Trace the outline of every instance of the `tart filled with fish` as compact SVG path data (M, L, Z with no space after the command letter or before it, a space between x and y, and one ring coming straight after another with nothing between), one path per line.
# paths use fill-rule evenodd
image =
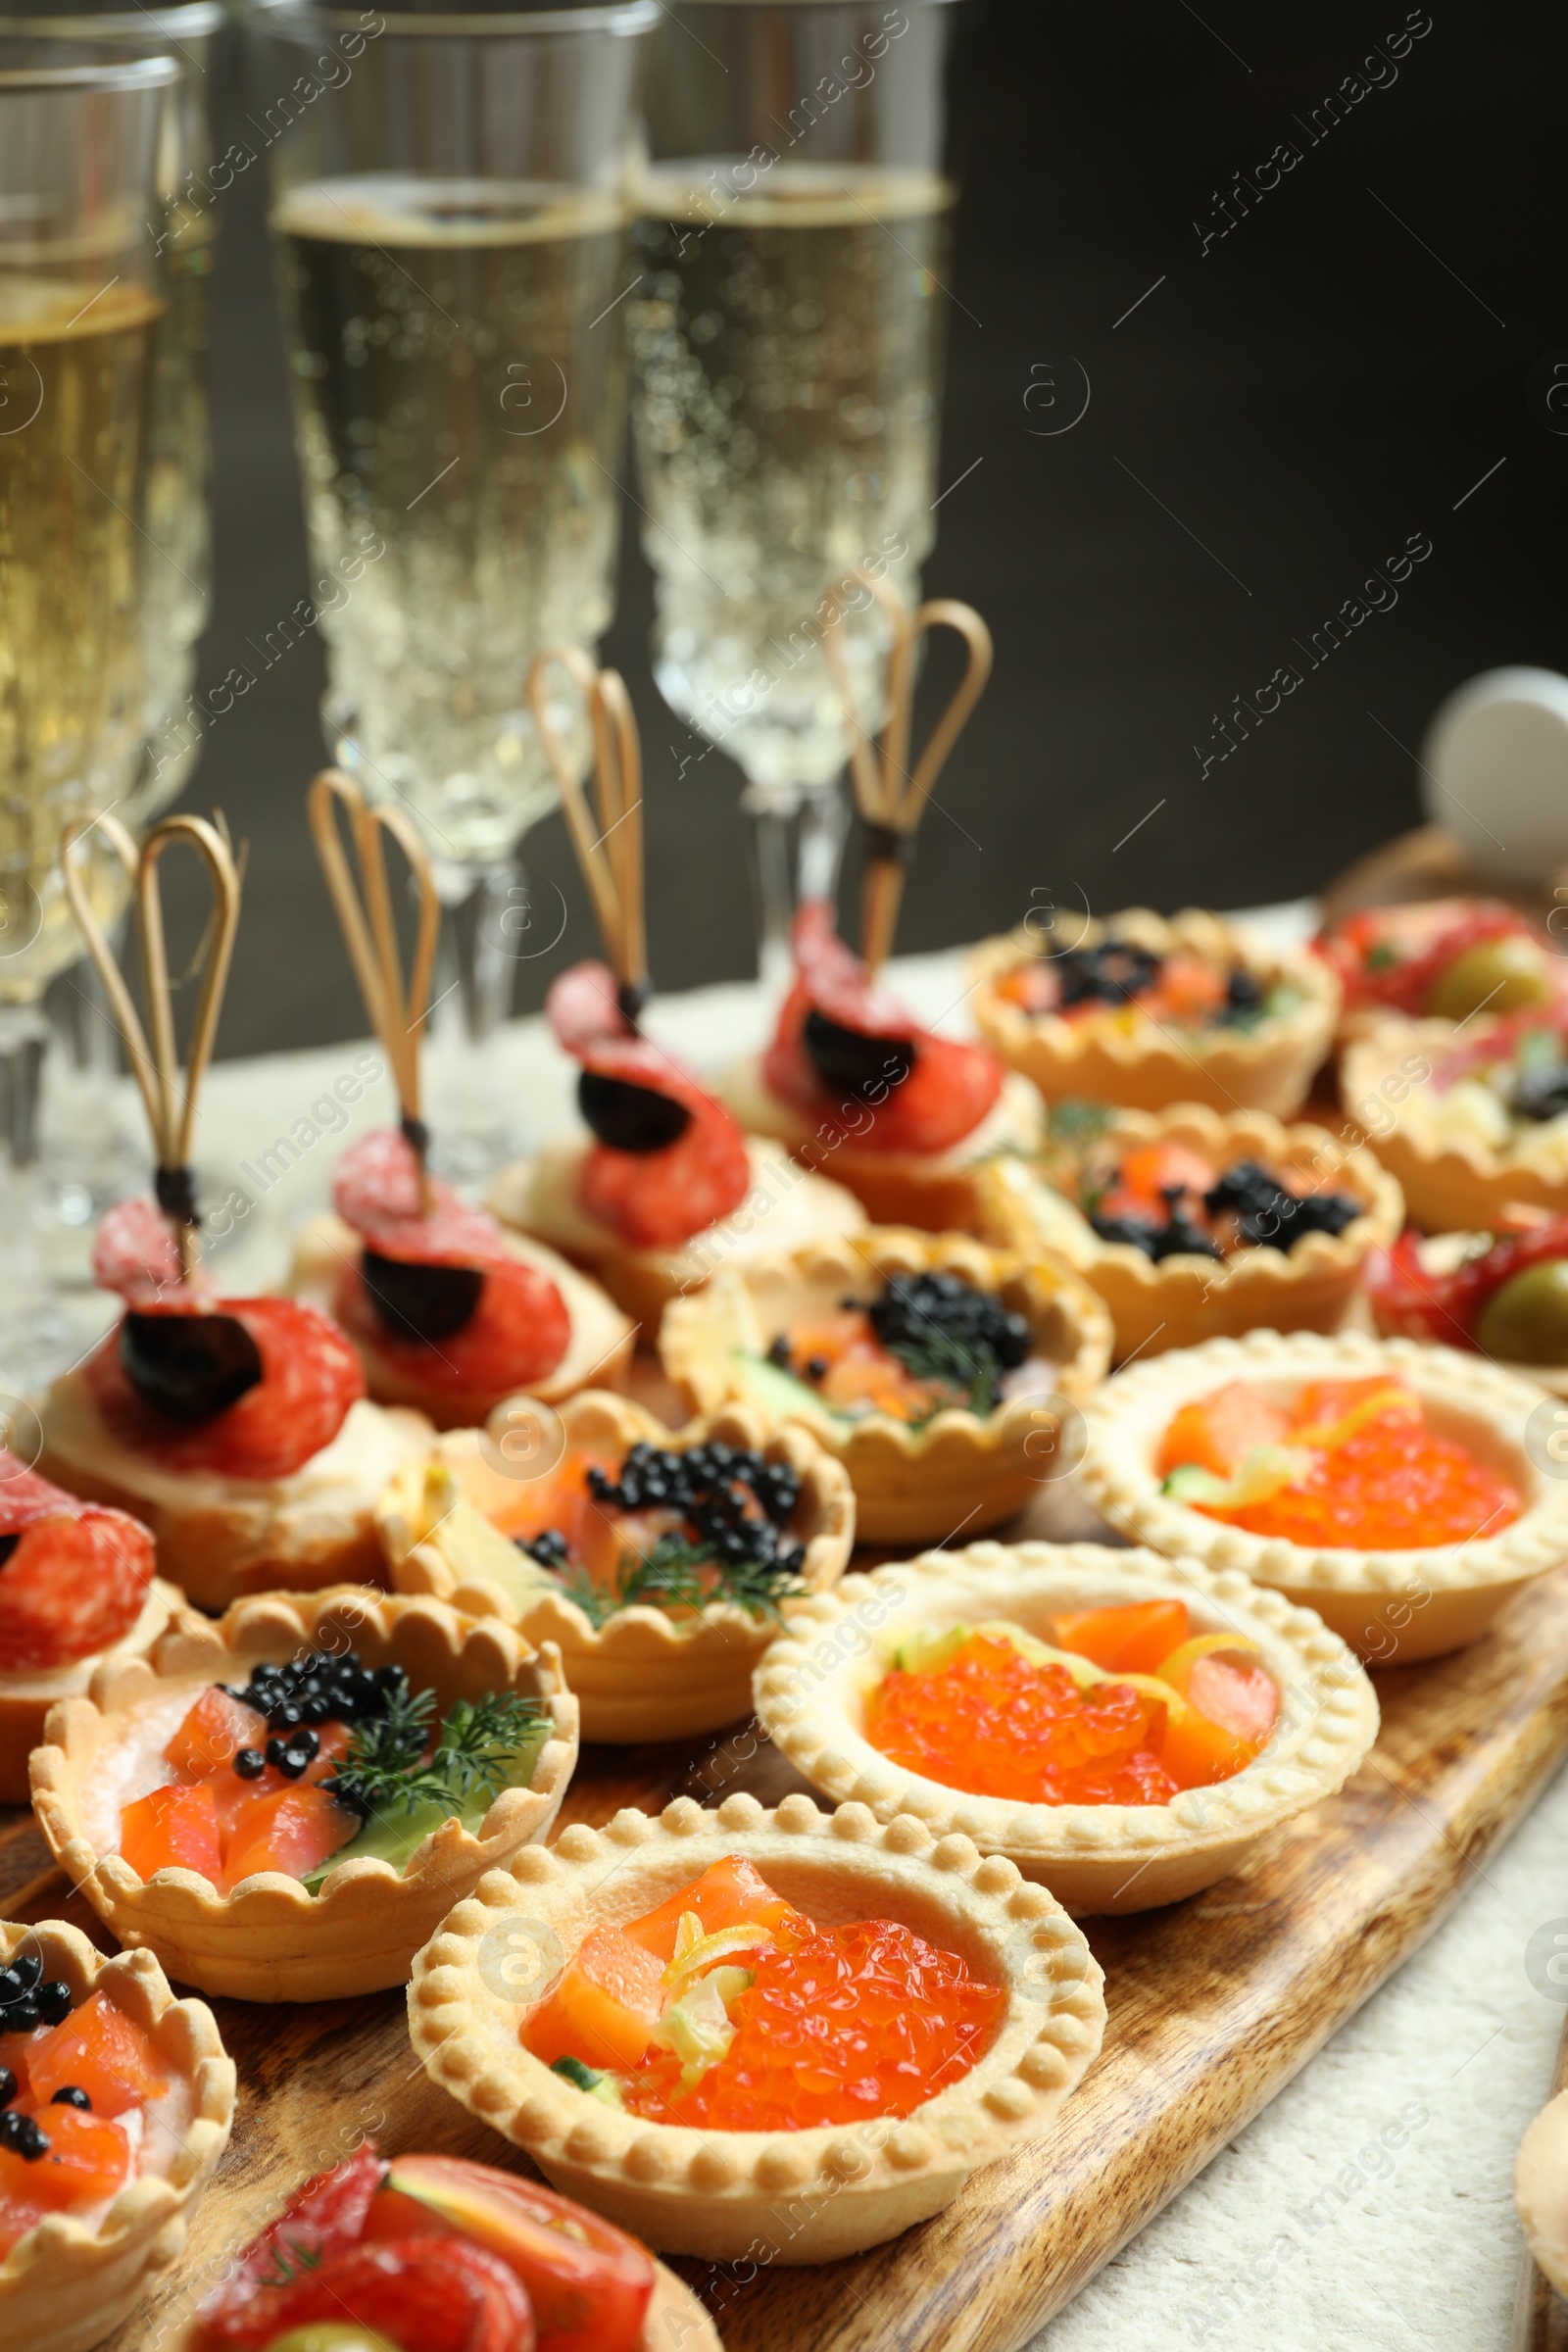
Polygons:
M720 1263L862 1228L867 1219L853 1191L804 1167L765 1133L747 1134L738 1120L668 1049L649 1037L626 1015L611 968L591 961L572 968L552 984L546 1011L561 1047L581 1064L576 1096L587 1134L564 1138L500 1173L490 1192L490 1205L507 1226L533 1235L587 1270L653 1335L666 1300L700 1284Z
M712 1814L680 1799L658 1820L625 1810L599 1833L577 1823L454 1915L417 1963L409 2000L413 2039L432 2078L522 2147L555 2185L656 2245L711 2260L738 2259L785 2200L794 2225L777 2251L787 2263L827 2261L880 2242L943 2209L971 2172L1046 2132L1098 2051L1105 2023L1101 1973L1078 1930L1043 1886L1025 1885L1011 1863L955 1836L939 1843L909 1815L882 1826L858 1803L828 1819L798 1794L768 1814L753 1797L731 1796ZM509 1985L483 1959L512 1917L526 1924L535 1967Z
M200 2000L175 1999L162 1969L149 1952L127 1951L105 1958L75 1927L47 1920L35 1927L0 1922L0 2340L26 2352L86 2352L119 2328L182 2252L188 2223L229 2137L235 2103L235 2075L211 2013Z
M391 1128L363 1137L342 1156L333 1175L334 1213L313 1220L298 1238L291 1287L336 1319L359 1356L368 1393L383 1403L416 1407L440 1428L474 1425L505 1397L521 1390L555 1402L587 1386L614 1387L623 1378L635 1342L635 1327L595 1283L541 1243L506 1230L424 1170L416 1144Z
M980 1227L985 1238L1009 1247L1053 1250L1067 1259L1103 1299L1113 1316L1117 1360L1258 1328L1335 1330L1352 1304L1365 1267L1398 1233L1403 1207L1396 1183L1367 1149L1347 1149L1322 1128L1283 1124L1262 1111L1220 1113L1190 1103L1159 1113L1112 1112L1101 1104L1065 1103L1053 1108L1048 1150L1032 1162L1005 1156L985 1172Z
M328 1998L404 1982L410 1958L454 1899L553 1823L576 1758L578 1717L553 1650L539 1653L506 1626L472 1621L437 1601L341 1592L319 1596L277 1595L237 1603L219 1624L165 1637L149 1657L95 1676L88 1695L58 1706L32 1763L33 1807L52 1849L122 1942L150 1946L173 1975L206 1990L264 2000Z
M972 1009L982 1035L1009 1068L1026 1072L1049 1102L1081 1099L1152 1110L1198 1102L1222 1111L1250 1107L1288 1118L1298 1107L1333 1042L1340 1002L1340 985L1326 961L1304 950L1270 946L1209 913L1189 909L1168 920L1137 907L1114 916L1073 923L1070 943L1059 922L1037 934L1028 927L983 945L974 955Z
M508 1452L514 1431L505 1407L489 1430L449 1433L426 1464L413 1465L388 1488L377 1516L395 1589L430 1592L472 1614L496 1613L533 1644L558 1643L587 1740L611 1741L671 1740L716 1729L748 1713L752 1670L776 1631L785 1595L829 1588L846 1567L855 1534L855 1499L846 1468L803 1428L770 1429L761 1413L730 1405L673 1433L624 1396L588 1393L565 1403L550 1451Z
M1046 1884L1074 1913L1141 1910L1185 1896L1228 1874L1261 1837L1340 1787L1377 1737L1378 1706L1368 1678L1346 1645L1314 1617L1239 1575L1093 1544L980 1544L850 1578L830 1595L787 1603L784 1630L757 1672L758 1716L791 1764L829 1797L867 1803L880 1820L912 1811L937 1835L958 1831Z
M856 1494L858 1535L867 1542L929 1541L993 1526L1017 1512L1062 1465L1056 1455L1063 1425L1106 1368L1110 1321L1096 1294L1064 1265L1043 1253L994 1250L962 1238L874 1228L861 1238L733 1270L666 1311L660 1349L669 1379L699 1412L744 1400L776 1427L799 1423L847 1467Z
M940 1231L973 1225L976 1172L998 1151L1030 1151L1043 1129L1040 1102L987 1046L954 1040L926 1028L840 939L829 904L810 900L800 907L792 932L796 973L767 1051L727 1074L723 1096L745 1127L780 1139L798 1159L853 1191L874 1222Z
M212 1274L185 1264L169 1218L151 1200L122 1202L106 1214L94 1248L94 1279L125 1301L120 1321L84 1362L55 1382L41 1407L41 1472L74 1495L132 1515L153 1532L162 1575L205 1608L220 1608L237 1595L282 1586L305 1590L377 1575L374 1500L399 1466L427 1452L432 1431L421 1415L372 1403L353 1346L326 1313L301 1298L229 1297Z
M1464 1645L1528 1582L1568 1558L1568 1495L1534 1458L1529 1423L1547 1401L1537 1385L1459 1351L1405 1341L1261 1331L1143 1361L1115 1375L1084 1409L1089 1446L1078 1476L1088 1497L1114 1528L1164 1552L1235 1569L1309 1607L1371 1663L1407 1663Z

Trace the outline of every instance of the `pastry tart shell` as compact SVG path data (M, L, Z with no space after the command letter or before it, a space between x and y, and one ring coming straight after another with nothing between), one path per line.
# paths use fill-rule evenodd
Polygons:
M1301 1000L1288 1012L1264 1019L1252 1033L1220 1026L1186 1033L1145 1017L1125 1031L1094 1019L1031 1013L999 993L998 982L1020 962L1038 956L1042 940L1026 926L981 945L971 962L973 1018L986 1042L1011 1068L1027 1074L1047 1100L1083 1099L1151 1110L1198 1102L1224 1112L1245 1106L1287 1118L1299 1106L1333 1043L1341 997L1340 984L1326 962L1306 950L1274 947L1201 909L1186 909L1168 920L1138 907L1106 921L1088 919L1073 947L1099 947L1109 932L1162 956L1179 949L1245 967L1263 984L1286 980Z
M774 1140L750 1135L746 1140L752 1175L748 1197L734 1212L673 1249L633 1248L579 1206L576 1185L589 1145L583 1138L563 1140L502 1171L494 1181L487 1205L502 1222L534 1236L586 1269L653 1340L667 1300L700 1286L721 1265L768 1250L796 1247L817 1238L862 1230L867 1214L851 1190L806 1168Z
M1080 1932L1046 1890L957 1834L938 1839L910 1815L880 1825L865 1805L844 1805L830 1818L800 1793L768 1812L751 1795L733 1794L713 1813L680 1798L657 1818L626 1809L600 1831L573 1823L552 1849L528 1849L508 1872L489 1872L417 1960L408 1995L413 2042L433 2080L529 2154L551 2182L660 2248L720 2262L767 2252L782 2265L828 2262L882 2242L946 2207L970 2172L1046 2133L1101 2046L1105 2021L1102 1973ZM781 1894L823 1924L890 1918L953 1952L1009 1996L989 2045L966 2075L908 2116L786 2132L705 2131L647 2122L577 2091L521 2046L518 2027L589 1930L637 1918L729 1855L750 1858ZM539 1984L519 2001L511 1987L522 1961Z
M557 1284L571 1320L566 1353L534 1392L553 1404L591 1385L613 1389L624 1384L636 1342L637 1328L600 1286L542 1242L511 1229L502 1236L508 1250ZM416 1378L357 1333L349 1336L364 1364L369 1396L380 1404L414 1408L440 1429L468 1426L483 1420L513 1390L455 1391L451 1385ZM337 1281L345 1263L357 1264L363 1239L333 1214L325 1213L310 1221L299 1233L288 1288L331 1316Z
M1078 1483L1110 1527L1169 1556L1194 1556L1213 1570L1235 1570L1316 1613L1363 1658L1375 1665L1408 1664L1461 1647L1479 1637L1509 1598L1534 1579L1568 1560L1568 1485L1537 1468L1527 1432L1533 1413L1554 1410L1542 1389L1476 1356L1405 1340L1261 1331L1143 1361L1114 1376L1085 1408L1088 1442ZM1164 1432L1179 1407L1233 1380L1251 1382L1284 1400L1308 1380L1365 1378L1382 1373L1406 1383L1421 1399L1431 1425L1487 1460L1519 1490L1524 1508L1512 1525L1464 1543L1393 1550L1302 1546L1228 1525L1161 1494L1155 1463Z
M1519 2148L1514 2171L1514 2201L1532 2257L1559 2295L1568 2296L1568 2089L1555 2095L1528 2126Z
M1054 1470L1064 1422L1106 1371L1111 1344L1110 1317L1094 1292L1063 1263L1044 1253L998 1250L956 1234L934 1235L907 1229L872 1228L864 1235L731 1270L666 1311L660 1349L667 1377L698 1412L710 1412L745 1394L733 1356L763 1353L772 1335L794 1320L834 1310L844 1296L865 1290L869 1278L948 1269L1002 1299L1028 1321L1036 1352L1056 1366L1050 1393L1015 1396L983 1418L961 1408L945 1409L917 1429L878 1410L851 1422L806 1392L778 1420L803 1426L846 1466L855 1490L858 1540L871 1544L924 1543L994 1527L1020 1511Z
M357 1401L335 1439L292 1478L273 1482L233 1480L217 1473L176 1473L119 1442L105 1424L80 1370L56 1380L41 1410L44 1445L37 1466L43 1475L84 1499L111 1504L140 1519L156 1537L159 1573L200 1607L217 1613L243 1596L279 1588L300 1592L381 1581L380 1554L373 1522L374 1499L397 1465L427 1454L433 1434L422 1414ZM341 1454L343 1467L329 1479L313 1475L325 1456Z
M1348 1115L1369 1128L1369 1146L1401 1186L1410 1217L1428 1235L1449 1230L1496 1230L1508 1205L1521 1202L1558 1213L1568 1212L1568 1152L1563 1153L1561 1174L1536 1163L1520 1148L1495 1148L1481 1139L1438 1137L1421 1114L1420 1097L1435 1058L1454 1047L1456 1025L1443 1020L1406 1021L1388 1017L1347 1050L1341 1061L1342 1102Z
M1399 1185L1365 1148L1347 1149L1325 1130L1309 1124L1285 1125L1265 1111L1221 1112L1187 1102L1160 1112L1126 1111L1117 1121L1111 1140L1132 1150L1152 1143L1172 1143L1194 1150L1223 1171L1249 1158L1358 1198L1363 1212L1340 1234L1306 1233L1286 1252L1263 1245L1242 1248L1220 1262L1193 1253L1175 1253L1156 1263L1131 1245L1102 1241L1097 1234L1061 1241L1058 1224L1040 1215L1040 1182L1021 1159L1002 1158L985 1171L978 1228L987 1240L1017 1249L1054 1248L1102 1298L1113 1318L1115 1360L1185 1348L1256 1329L1334 1331L1350 1307L1369 1252L1394 1243L1404 1217Z
M521 1607L514 1593L484 1576L482 1559L469 1574L462 1564L461 1522L433 1479L417 1467L397 1480L383 1497L376 1516L391 1580L399 1592L429 1592L473 1615L498 1615L536 1646L554 1642L579 1706L585 1740L614 1743L670 1740L712 1731L750 1714L752 1672L777 1630L777 1622L725 1601L696 1616L641 1604L617 1611L599 1629L565 1594L546 1591ZM845 1467L800 1427L769 1433L760 1415L746 1405L724 1407L673 1432L643 1407L613 1394L589 1392L568 1400L559 1416L564 1445L619 1456L640 1441L679 1450L713 1440L757 1451L797 1471L803 1490L788 1532L807 1548L801 1581L811 1592L830 1589L847 1566L855 1534L855 1498ZM492 1432L455 1431L439 1440L431 1468L449 1470L464 1500L486 1517L503 1518L520 1491L507 1471L509 1432L504 1410ZM433 1505L439 1522L426 1532Z
M744 1126L782 1141L799 1161L852 1192L876 1225L906 1224L936 1233L974 1226L979 1172L998 1152L1035 1152L1043 1139L1044 1113L1033 1088L1014 1071L1005 1073L999 1101L970 1133L945 1152L933 1153L872 1150L854 1142L856 1117L864 1117L860 1107L849 1100L814 1122L794 1105L778 1099L765 1084L760 1057L754 1057L726 1073L719 1092Z
M984 1543L850 1577L831 1594L788 1604L784 1628L756 1674L756 1711L773 1741L800 1773L830 1799L864 1804L883 1822L902 1812L921 1819L934 1837L963 1834L984 1852L1004 1854L1027 1878L1045 1884L1073 1916L1145 1910L1194 1893L1233 1871L1264 1837L1344 1785L1377 1738L1380 1711L1370 1681L1346 1644L1312 1613L1241 1576L1139 1549L1031 1542L1013 1546ZM1045 1804L972 1794L911 1771L880 1751L864 1735L864 1701L899 1635L1001 1619L1049 1640L1047 1621L1059 1610L1171 1598L1186 1602L1195 1634L1230 1633L1252 1642L1281 1693L1280 1719L1260 1756L1227 1782L1182 1790L1168 1805Z
M24 1950L37 1952L48 1978L64 1979L78 1999L98 1991L149 2035L172 2072L189 2085L190 2121L179 2132L167 2173L130 2180L94 2229L66 2213L52 2214L15 2245L0 2267L0 2339L20 2352L88 2352L122 2324L154 2282L180 2258L189 2219L229 2137L235 2108L235 2073L210 2010L197 1999L175 2000L162 1969L149 1951L124 1951L106 1959L76 1928L48 1920L35 1927L0 1923L0 1962Z
M274 1594L235 1603L219 1623L168 1634L150 1655L94 1675L88 1695L56 1706L31 1766L33 1809L54 1855L122 1945L149 1948L172 1977L209 1992L257 2001L311 2001L371 1991L406 1982L411 1961L458 1894L552 1827L575 1765L578 1743L577 1703L567 1690L554 1647L539 1652L496 1620L474 1621L435 1599L391 1597L354 1588L318 1595ZM146 1882L91 1835L94 1785L111 1753L135 1732L137 1711L216 1682L243 1683L261 1659L282 1662L317 1649L356 1650L367 1665L402 1664L414 1689L432 1688L441 1713L456 1700L507 1690L547 1702L552 1724L529 1785L501 1791L474 1836L453 1819L430 1836L401 1873L368 1855L341 1864L317 1894L281 1872L260 1872L224 1896L193 1870L165 1868Z

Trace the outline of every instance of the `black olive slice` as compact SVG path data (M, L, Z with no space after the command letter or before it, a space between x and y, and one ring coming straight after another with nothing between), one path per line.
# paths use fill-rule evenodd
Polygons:
M381 1319L397 1337L429 1343L456 1332L468 1322L478 1305L485 1279L482 1269L461 1265L400 1260L384 1256L365 1248L362 1263L367 1290Z
M686 1105L653 1089L585 1069L578 1080L578 1102L584 1120L598 1140L611 1148L635 1153L652 1152L673 1144L685 1133L693 1115Z
M861 1035L814 1009L808 1012L804 1026L804 1042L808 1057L824 1084L846 1090L860 1099L880 1100L882 1090L897 1087L907 1078L915 1065L917 1051L911 1039Z
M0 1570L8 1563L21 1538L20 1532L0 1536Z
M226 1314L150 1314L127 1310L121 1325L118 1347L121 1363L132 1385L147 1402L179 1421L195 1423L212 1418L238 1400L264 1378L262 1360L255 1339L239 1320Z

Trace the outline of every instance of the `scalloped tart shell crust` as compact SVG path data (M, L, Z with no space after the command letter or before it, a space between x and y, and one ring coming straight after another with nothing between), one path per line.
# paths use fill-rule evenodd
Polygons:
M1082 1936L1045 1888L1025 1884L1011 1864L957 1836L939 1841L906 1815L881 1827L863 1805L843 1806L830 1820L801 1794L766 1814L755 1798L738 1794L711 1813L680 1798L658 1819L628 1809L599 1832L574 1823L554 1847L519 1855L511 1873L490 1872L416 1961L409 1995L412 2039L434 2081L527 2152L556 2186L662 2249L720 2261L742 2258L761 2239L783 2265L828 2262L882 2242L945 2207L970 2172L1046 2132L1101 2046L1105 2021L1102 1973ZM779 2133L710 2132L648 2123L578 2093L522 2047L517 2034L527 2006L503 1995L501 1973L483 1955L524 1948L557 1970L592 1927L635 1919L731 1853L749 1857L781 1893L826 1925L878 1917L901 1920L1010 1994L991 2042L967 2075L906 2118Z
M520 1614L513 1597L481 1575L466 1581L433 1543L415 1540L396 1484L383 1497L376 1518L393 1585L402 1592L429 1592L473 1615L497 1614L534 1645L557 1643L569 1687L580 1704L583 1739L611 1743L661 1741L696 1736L735 1722L750 1712L752 1672L776 1631L776 1622L726 1603L698 1617L646 1606L621 1610L599 1630L564 1594L544 1593ZM807 1431L792 1426L770 1435L759 1414L744 1405L730 1406L672 1432L646 1409L619 1396L586 1392L567 1401L560 1416L567 1443L621 1454L639 1441L680 1449L713 1439L791 1464L803 1481L791 1533L808 1547L802 1580L811 1592L827 1590L845 1570L855 1539L855 1498L846 1470ZM498 1468L505 1445L486 1445L485 1432L451 1432L438 1441L436 1457L451 1469L465 1497L482 1513L501 1515L516 1495L516 1485Z
M1409 1021L1388 1016L1345 1052L1341 1066L1341 1100L1349 1117L1361 1119L1361 1107L1376 1104L1393 1115L1387 1134L1369 1133L1369 1147L1401 1185L1411 1219L1425 1232L1498 1230L1502 1210L1519 1201L1557 1213L1568 1212L1568 1183L1478 1140L1467 1144L1430 1141L1400 1110L1416 1084L1398 1066L1407 1057L1429 1058L1453 1047L1456 1025L1446 1021ZM1395 1100L1384 1090L1393 1083L1403 1090Z
M98 2229L90 2230L68 2215L52 2215L12 2249L0 2268L0 2339L15 2352L89 2352L125 2321L153 2283L177 2261L184 2247L186 2226L229 2137L235 2107L235 2074L210 2011L196 1999L175 2000L162 1969L148 1952L122 1952L106 1959L79 1931L62 1922L46 1921L33 1928L0 1922L0 1959L7 1961L22 1947L38 1949L47 1976L63 1978L77 1998L98 1990L148 2033L173 2071L190 2085L192 2112L167 2175L128 2181Z
M1371 1250L1392 1245L1402 1224L1403 1204L1397 1182L1365 1148L1346 1151L1327 1131L1309 1124L1285 1125L1264 1111L1242 1111L1225 1117L1201 1104L1184 1103L1158 1113L1126 1111L1115 1133L1131 1148L1157 1141L1185 1145L1225 1169L1248 1157L1321 1179L1324 1189L1348 1191L1363 1202L1363 1213L1340 1235L1306 1234L1286 1253L1263 1246L1242 1250L1221 1264L1185 1252L1155 1263L1130 1245L1099 1242L1058 1250L1103 1300L1113 1318L1115 1360L1198 1345L1213 1337L1238 1336L1254 1327L1330 1332L1339 1327L1356 1295L1362 1268ZM1030 1202L1035 1182L1022 1162L1003 1159L985 1172L978 1229L986 1240L1020 1250L1046 1246L1046 1237Z
M1237 1570L1315 1613L1369 1664L1405 1665L1453 1651L1480 1637L1508 1600L1534 1579L1568 1560L1568 1483L1545 1478L1522 1448L1524 1424L1546 1393L1472 1355L1407 1341L1261 1331L1142 1362L1113 1377L1084 1410L1089 1442L1078 1482L1108 1525L1169 1556L1192 1554L1212 1568ZM1383 1369L1408 1382L1422 1399L1434 1427L1472 1448L1519 1486L1526 1506L1519 1519L1497 1535L1455 1544L1381 1552L1330 1547L1314 1550L1230 1526L1162 1495L1152 1465L1163 1433L1179 1406L1233 1379L1250 1380L1286 1397L1307 1379L1367 1377Z
M1528 2126L1519 2147L1514 2174L1514 2201L1532 2257L1559 2295L1568 2295L1568 2092L1567 2088L1552 2098Z
M1111 1329L1107 1311L1083 1280L1054 1257L992 1249L956 1234L933 1235L910 1229L872 1228L866 1234L735 1269L668 1308L661 1333L661 1356L670 1381L698 1411L711 1411L742 1394L731 1363L732 1349L761 1353L772 1332L803 1315L830 1313L845 1295L892 1273L951 1269L1025 1316L1039 1353L1058 1365L1054 1393L1076 1404L1103 1375L1109 1360ZM787 1413L847 1466L856 1495L858 1540L870 1544L926 1543L993 1527L1017 1514L1039 1490L1038 1458L1059 1426L1038 1397L1012 1398L983 1420L963 1410L945 1410L916 1431L879 1411L850 1423L804 1396L801 1408Z
M1043 1882L1073 1916L1142 1911L1185 1897L1231 1873L1261 1838L1343 1785L1377 1738L1379 1710L1371 1683L1347 1646L1313 1614L1233 1573L1215 1574L1199 1563L1094 1544L981 1544L851 1577L831 1595L790 1605L784 1635L769 1650L756 1677L757 1712L775 1744L804 1777L832 1800L864 1802L884 1822L900 1812L916 1815L938 1837L955 1832L971 1837L983 1851L1004 1853L1027 1878ZM898 1766L863 1736L864 1700L896 1634L1000 1618L1048 1639L1047 1620L1059 1609L1127 1603L1174 1595L1187 1602L1195 1632L1231 1632L1254 1642L1282 1695L1280 1720L1261 1756L1227 1783L1183 1791L1169 1806L1049 1805L976 1796Z
M578 1715L553 1647L539 1653L496 1620L477 1622L433 1599L389 1597L354 1588L318 1595L272 1594L236 1603L218 1624L165 1637L151 1656L94 1676L88 1694L54 1707L31 1768L34 1812L52 1851L122 1944L151 1949L172 1977L211 1993L258 2001L320 2001L404 1984L413 1958L456 1896L525 1841L549 1834L576 1762ZM402 1663L414 1689L432 1688L442 1712L457 1699L508 1689L547 1700L553 1722L529 1786L501 1792L474 1838L452 1820L436 1831L402 1875L375 1858L341 1864L318 1895L284 1873L259 1872L226 1896L189 1869L161 1869L146 1883L116 1853L99 1856L85 1831L83 1793L103 1756L121 1743L138 1709L188 1685L191 1700L212 1681L244 1682L258 1660L284 1661L314 1648L355 1649L369 1666Z
M1021 960L1036 956L1041 942L1027 927L981 944L971 960L973 1017L985 1041L1013 1068L1027 1073L1049 1102L1072 1097L1150 1110L1199 1102L1224 1113L1245 1106L1287 1118L1299 1106L1333 1043L1341 996L1339 982L1325 962L1305 950L1277 948L1201 910L1186 909L1167 921L1148 909L1135 907L1110 920L1087 920L1073 946L1098 946L1109 929L1158 954L1185 947L1207 956L1240 961L1261 981L1287 980L1302 994L1299 1005L1250 1034L1223 1029L1195 1032L1190 1039L1144 1022L1134 1035L1096 1030L1054 1014L1031 1014L999 994L996 983Z

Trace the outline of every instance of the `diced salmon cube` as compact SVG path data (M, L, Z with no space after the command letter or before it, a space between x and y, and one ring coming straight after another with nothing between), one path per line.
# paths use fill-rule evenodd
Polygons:
M67 2106L49 2106L38 2110L35 2119L49 2139L49 2149L39 2158L30 2161L8 2149L0 2149L0 2199L34 2200L52 2211L112 2197L125 2181L129 2168L129 2145L124 2130L116 2122Z
M1183 1406L1170 1422L1161 1445L1158 1465L1161 1477L1181 1464L1197 1464L1225 1479L1232 1477L1253 1446L1283 1443L1291 1422L1286 1411L1247 1382L1237 1381L1226 1385Z
M102 1992L92 1994L59 2025L40 2034L28 2052L26 2093L40 2109L48 2107L58 2090L71 2085L87 2092L95 2116L109 2119L158 2096L168 2087L169 2074L148 2034Z
M166 1785L122 1810L120 1855L145 1882L161 1869L178 1867L194 1871L216 1882L221 1863L217 1812L212 1787L205 1781L191 1786Z
M667 1963L673 1956L680 1918L687 1912L696 1913L707 1935L755 1921L774 1930L796 1917L790 1905L781 1899L748 1859L731 1856L711 1866L703 1876L652 1912L626 1925L621 1933Z
M641 2061L663 2005L662 1961L616 1928L606 1928L593 1932L582 1943L555 1991L526 2022L523 2036L527 2047L547 2064L570 2054L597 2068L627 2069Z
M1187 1641L1190 1632L1186 1604L1175 1598L1085 1609L1056 1615L1051 1622L1051 1640L1055 1646L1077 1653L1107 1671L1154 1673L1166 1657Z
M357 1816L323 1789L304 1782L294 1783L246 1809L235 1824L219 1883L221 1891L231 1891L244 1878L271 1870L302 1879L354 1838L361 1825Z
M260 1712L234 1697L220 1685L210 1686L196 1701L164 1750L166 1760L194 1781L229 1768L236 1753L243 1747L266 1747L267 1720Z

